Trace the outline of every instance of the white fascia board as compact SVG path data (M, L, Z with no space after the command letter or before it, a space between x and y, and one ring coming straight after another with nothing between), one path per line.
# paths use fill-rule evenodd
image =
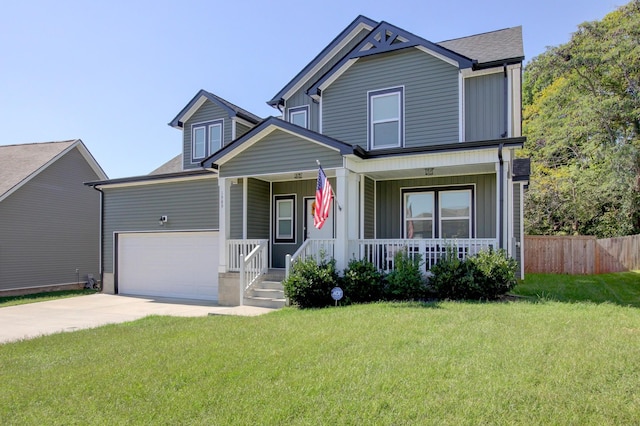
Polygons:
M504 72L504 69L502 65L496 67L478 70L475 71L470 68L466 68L461 70L464 78L482 76L484 75L495 74ZM512 64L507 66L507 70L520 69L522 65L518 64Z
M207 99L206 96L202 95L200 97L189 110L185 112L185 113L180 121L185 124L193 114L205 103Z
M339 152L339 149L322 143L275 125L272 124L267 127L243 143L239 146L232 150L226 155L222 157L214 163L222 165L252 146L259 141L274 131L279 130L283 132L308 141Z
M363 160L358 158L349 156L345 157L348 163L347 168L357 173L362 173L386 171L415 169L420 168L437 168L451 166L456 166L486 164L492 164L498 161L498 148L488 148L483 150L463 151L459 151L444 153L418 154L407 156L394 156L372 159ZM506 151L502 151L504 156ZM508 162L507 157L504 162Z
M356 62L358 58L352 58L347 61L328 78L323 84L318 87L322 92L334 82ZM312 97L316 95L313 93Z
M458 62L451 58L445 56L432 50L427 48L424 46L419 45L414 47L423 52L433 56L457 68L460 68L460 64Z
M282 96L286 100L308 83L311 77L313 76L323 67L342 49L361 31L365 29L370 31L374 28L363 23L360 23L337 45L320 61L300 79L298 81L292 88Z
M255 124L250 122L236 115L236 116L232 118L238 123L248 127L251 128L255 127L257 125Z
M185 177L179 177L163 179L158 179L128 182L109 184L110 183L95 185L95 186L101 189L107 189L153 185L181 182L192 181L206 179L218 179L218 173L212 173L208 175L191 176Z

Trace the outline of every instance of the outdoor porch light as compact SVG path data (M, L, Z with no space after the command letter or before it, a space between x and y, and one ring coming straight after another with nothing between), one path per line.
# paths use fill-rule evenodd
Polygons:
M168 221L168 216L164 215L162 215L159 219L159 225L162 226Z
M424 171L426 176L432 176L434 173L434 168L425 168Z

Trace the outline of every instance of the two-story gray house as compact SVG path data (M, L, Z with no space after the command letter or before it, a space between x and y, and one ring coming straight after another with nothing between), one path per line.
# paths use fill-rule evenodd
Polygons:
M390 24L359 16L268 102L279 115L264 120L208 92L200 91L169 124L182 132L182 154L151 175L89 183L103 192L102 275L105 289L113 292L212 299L224 304L242 303L244 291L268 269L286 268L293 259L324 253L336 259L338 269L343 269L351 258L367 258L385 271L393 267L393 254L402 249L421 254L426 272L448 247L454 247L462 258L488 247L503 248L520 262L523 258L522 194L528 179L528 161L515 159L525 140L521 135L521 78L523 55L521 27L517 27L435 43ZM314 201L319 161L336 193L330 214L322 230L313 227Z

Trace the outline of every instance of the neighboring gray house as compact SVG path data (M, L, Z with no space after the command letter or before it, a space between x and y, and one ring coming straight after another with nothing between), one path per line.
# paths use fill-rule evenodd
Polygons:
M522 193L528 181L528 160L515 159L525 140L521 135L521 79L523 51L520 26L438 43L429 41L390 24L359 16L268 102L282 115L263 120L208 92L200 91L169 124L182 132L182 153L151 175L89 183L104 192L102 276L107 290L113 292L212 299L224 304L241 303L245 287L269 268L287 268L288 259L316 255L322 250L335 258L338 269L344 268L351 257L366 257L383 270L393 266L393 253L402 248L421 254L427 271L448 247L455 247L462 258L487 247L504 248L520 262L523 258ZM313 227L313 203L318 169L316 161L320 161L335 191L335 204L322 231Z
M80 139L67 141L0 146L0 295L17 294L74 287L87 281L87 274L93 274L97 279L99 272L99 257L100 198L99 193L83 184L87 180L106 179L105 174Z

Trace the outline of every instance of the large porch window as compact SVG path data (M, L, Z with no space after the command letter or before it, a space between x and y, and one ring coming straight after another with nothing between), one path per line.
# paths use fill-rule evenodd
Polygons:
M403 191L403 236L408 239L443 238L451 239L460 238L473 238L473 187L464 187L462 188L409 189Z

